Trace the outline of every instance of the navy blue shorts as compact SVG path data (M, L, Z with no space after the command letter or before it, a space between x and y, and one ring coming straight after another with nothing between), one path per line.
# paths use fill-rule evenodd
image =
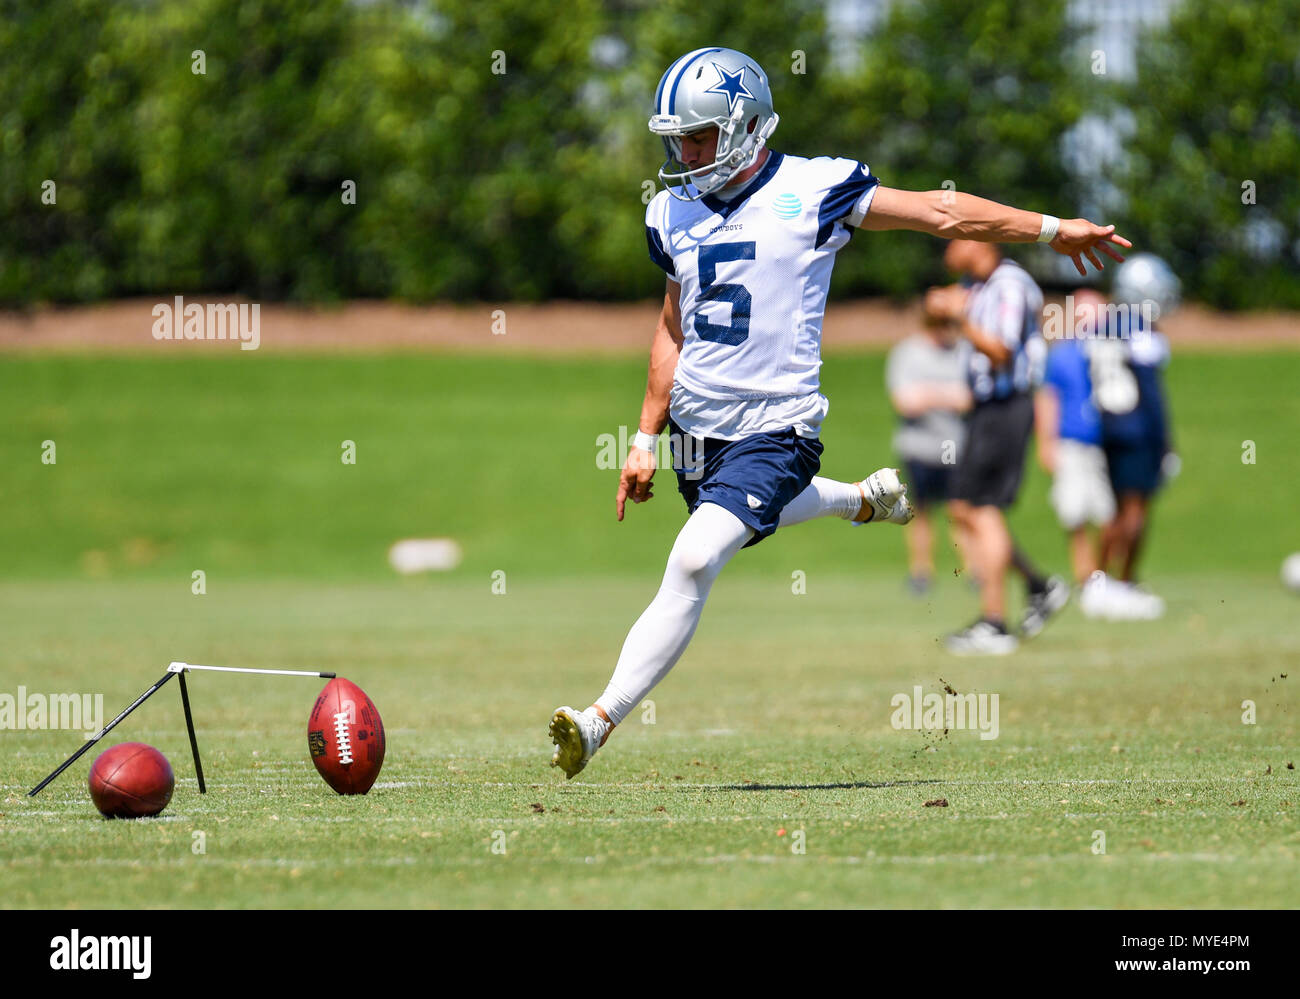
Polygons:
M744 547L752 546L776 531L782 509L806 488L819 470L823 444L818 440L799 437L792 428L784 432L756 434L734 441L687 436L670 420L673 448L673 463L679 490L691 513L704 502L714 503L729 511L757 533Z
M1113 491L1117 497L1125 493L1137 493L1144 496L1155 494L1161 484L1162 473L1163 449L1159 442L1141 442L1107 445L1105 450L1109 474Z
M933 465L905 459L907 491L908 498L916 509L924 509L936 504L941 504L949 500L950 481L954 465Z

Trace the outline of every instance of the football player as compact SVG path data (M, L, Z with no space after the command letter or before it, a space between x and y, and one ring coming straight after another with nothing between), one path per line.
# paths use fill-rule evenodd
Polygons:
M627 499L640 503L651 499L657 437L667 426L680 444L673 459L679 488L690 514L672 548L659 591L629 632L606 690L585 711L563 706L552 713L549 736L556 747L552 760L570 779L580 772L616 726L670 670L689 644L716 576L741 548L758 543L780 527L823 516L904 523L912 517L904 486L894 469L883 469L855 484L820 478L820 429L829 404L819 389L821 326L834 257L857 230L911 229L943 237L1009 242L1045 242L1084 269L1084 257L1100 269L1099 252L1122 259L1112 247L1132 245L1108 227L1082 219L1063 220L953 191L910 192L882 187L866 163L851 159L787 155L766 146L778 123L767 76L754 60L735 50L712 46L688 52L668 67L656 90L649 130L663 140L668 156L658 175L667 187L650 202L645 218L649 255L668 280L653 342L639 431L620 475L615 514L622 521Z
M1137 565L1145 538L1150 506L1157 491L1178 472L1179 460L1173 450L1161 375L1170 358L1168 340L1157 330L1157 320L1176 309L1181 295L1180 282L1163 260L1145 252L1128 261L1116 273L1111 300L1122 308L1108 311L1108 331L1093 342L1090 370L1096 402L1102 418L1102 440L1118 511L1102 535L1101 569L1118 562L1118 576L1130 617L1153 619L1163 616L1165 601L1137 584Z

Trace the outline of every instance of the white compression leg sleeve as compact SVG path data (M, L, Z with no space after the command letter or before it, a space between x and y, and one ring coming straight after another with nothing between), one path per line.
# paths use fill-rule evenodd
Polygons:
M604 693L595 702L617 725L668 673L685 650L694 633L711 586L725 564L748 542L755 532L723 507L705 502L698 507L681 530L672 549L658 594L629 631L612 677Z
M857 516L861 509L863 494L857 485L815 476L807 487L782 510L778 527L784 527L825 516L835 516L851 521Z

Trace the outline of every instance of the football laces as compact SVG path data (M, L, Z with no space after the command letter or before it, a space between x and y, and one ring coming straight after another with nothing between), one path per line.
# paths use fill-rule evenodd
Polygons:
M337 749L340 763L346 765L351 764L353 760L348 724L348 712L344 711L334 714L334 720Z

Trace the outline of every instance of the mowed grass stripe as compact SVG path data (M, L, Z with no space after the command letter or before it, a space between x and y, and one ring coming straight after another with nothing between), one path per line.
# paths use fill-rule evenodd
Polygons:
M654 573L661 565L684 512L671 477L665 474L654 502L638 506L622 526L612 517L617 469L599 467L601 437L636 423L644 387L644 360L433 355L302 357L252 355L143 357L9 356L0 367L0 497L7 514L0 522L3 578L185 578L202 567L214 580L276 578L346 581L388 578L385 551L400 537L449 536L465 548L461 578L477 580L500 568L518 585L559 576ZM1151 572L1216 570L1275 573L1283 555L1300 547L1289 466L1300 421L1300 351L1259 354L1176 355L1168 373L1174 441L1185 468L1158 506L1158 535L1147 555ZM896 460L889 444L895 423L883 387L881 353L829 355L822 376L832 407L824 429L823 474L851 480ZM846 544L841 524L793 528L804 570L856 571L864 565L899 562L898 538L866 530ZM1031 459L1024 494L1012 517L1017 536L1041 561L1064 568L1064 545L1046 502L1047 480ZM783 562L775 539L747 552L736 572L771 572ZM57 464L42 464L43 441L55 442ZM356 464L341 462L343 441L356 443ZM1249 496L1240 508L1224 502Z

